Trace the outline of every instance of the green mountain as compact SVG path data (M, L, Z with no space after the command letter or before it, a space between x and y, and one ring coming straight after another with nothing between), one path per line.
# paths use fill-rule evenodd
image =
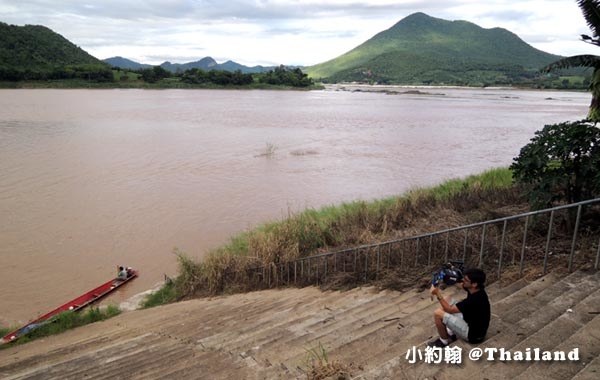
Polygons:
M104 65L101 61L92 56L60 35L43 26L36 25L16 26L0 22L0 67L18 69L36 69L43 68L47 69L60 66L75 65Z
M481 85L530 81L539 76L538 69L561 58L561 56L553 55L536 49L526 43L516 35L502 28L485 29L466 21L449 21L432 17L422 13L415 13L403 19L389 29L381 32L352 50L332 60L305 68L304 71L312 78L328 82L357 81L402 84L434 84Z
M0 22L0 82L39 81L74 79L87 83L96 82L112 82L114 78L109 66L70 42L62 36L43 26L33 25L20 26L10 25Z

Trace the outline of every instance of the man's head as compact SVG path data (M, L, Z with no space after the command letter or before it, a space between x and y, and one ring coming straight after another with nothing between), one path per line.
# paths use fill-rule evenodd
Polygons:
M476 268L471 268L463 271L463 287L466 289L484 289L485 286L486 276L482 269Z

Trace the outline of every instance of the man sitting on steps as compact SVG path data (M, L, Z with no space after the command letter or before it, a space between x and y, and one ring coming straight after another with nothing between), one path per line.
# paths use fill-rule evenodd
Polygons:
M442 297L441 289L432 285L430 290L431 294L437 297L441 307L435 310L434 315L434 320L439 336L437 340L428 343L427 346L438 347L444 347L455 341L458 337L471 343L481 343L485 338L489 325L491 313L490 304L485 288L486 274L480 269L469 269L463 272L462 288L468 292L467 297L463 300L456 303L447 298Z

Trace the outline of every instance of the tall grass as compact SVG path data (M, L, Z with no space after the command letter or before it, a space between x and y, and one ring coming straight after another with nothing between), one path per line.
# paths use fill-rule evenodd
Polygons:
M276 265L323 252L411 235L421 231L431 231L455 226L486 218L490 212L500 207L522 202L520 191L513 186L510 169L498 168L462 179L453 179L431 188L416 188L403 195L368 202L359 201L324 207L320 209L308 209L279 221L264 224L233 237L228 244L208 252L202 260L196 261L186 256L184 252L176 251L179 264L179 274L169 291L163 291L158 297L167 302L189 297L252 290L252 269Z

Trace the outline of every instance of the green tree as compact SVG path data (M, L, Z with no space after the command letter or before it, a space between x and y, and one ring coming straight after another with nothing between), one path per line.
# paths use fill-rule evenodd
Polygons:
M557 61L541 69L541 71L547 73L556 70L577 67L593 68L593 72L590 86L592 97L587 118L595 122L600 121L600 57L595 55L578 55L565 58ZM581 36L582 40L593 45L600 46L600 1L596 0L578 0L577 2L589 27L592 32L592 37L585 35Z
M171 73L162 67L160 66L154 66L151 68L146 69L142 69L138 72L140 72L142 80L143 80L149 83L154 83L160 80L171 77Z
M313 84L313 81L304 73L299 68L291 69L281 65L280 66L259 75L259 82L274 85L281 85L297 87L307 87Z
M530 186L530 204L535 208L549 207L556 202L566 201L572 203L600 196L600 129L595 126L595 122L587 120L582 120L545 126L541 131L537 131L529 144L523 147L510 168L516 181Z

